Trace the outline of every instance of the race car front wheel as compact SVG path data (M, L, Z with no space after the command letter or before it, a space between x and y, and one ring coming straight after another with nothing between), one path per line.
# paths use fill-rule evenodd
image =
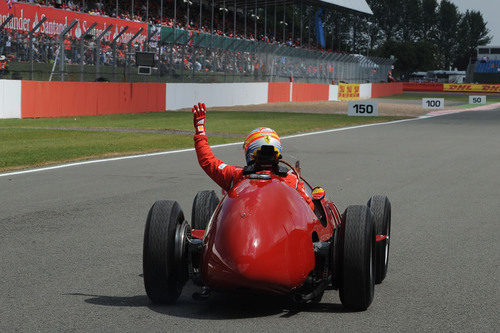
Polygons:
M389 200L386 196L380 195L373 195L368 202L368 206L372 212L375 226L376 234L377 235L385 236L385 238L378 240L375 247L375 282L378 284L382 282L387 274L389 254L391 223L391 205Z
M156 304L170 304L175 302L180 295L183 287L188 278L188 265L186 257L186 233L189 229L184 219L184 215L179 204L175 201L156 201L148 213L144 235L143 254L143 267L144 283L147 294L151 301Z
M343 214L343 222L339 230L340 244L342 245L340 258L341 262L340 283L339 287L340 299L342 303L346 308L357 311L366 310L372 302L374 295L374 264L375 254L374 250L375 244L375 230L370 209L366 206L349 206Z
M212 215L216 208L219 203L219 200L214 190L206 190L204 191L199 191L196 195L193 202L192 209L192 214L191 225L193 229L201 230L205 230L209 222Z

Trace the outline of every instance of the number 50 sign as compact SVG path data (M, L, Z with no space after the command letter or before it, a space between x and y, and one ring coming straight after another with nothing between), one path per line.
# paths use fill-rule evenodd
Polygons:
M378 116L378 106L377 102L371 101L350 101L348 104L348 115L351 116Z

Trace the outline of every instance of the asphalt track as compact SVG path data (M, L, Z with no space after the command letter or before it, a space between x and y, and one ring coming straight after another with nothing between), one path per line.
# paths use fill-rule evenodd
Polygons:
M498 330L499 281L500 149L500 110L483 112L467 112L431 118L287 139L285 157L291 160L300 158L304 175L313 183L323 185L342 211L349 204L365 203L373 193L387 194L392 201L393 215L390 266L386 281L376 287L375 299L368 311L356 313L344 312L336 291L327 291L321 303L298 311L287 309L283 301L264 297L242 297L214 294L208 301L198 302L190 297L195 288L188 285L176 306L163 307L151 306L145 294L142 279L142 236L147 211L156 199L178 199L189 219L192 198L198 190L217 188L198 167L193 151L173 154L84 165L33 173L0 177L0 298L0 331L99 331L208 331L348 331L352 332L393 331L440 331L490 332ZM213 149L217 156L231 163L242 163L242 153L238 145Z

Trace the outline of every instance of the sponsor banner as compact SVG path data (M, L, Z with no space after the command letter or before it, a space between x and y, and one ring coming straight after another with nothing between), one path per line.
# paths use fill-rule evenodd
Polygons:
M339 86L339 91L338 96L339 100L356 100L360 98L360 85L358 84L346 84L340 83Z
M420 83L407 82L403 83L403 91L443 91L443 83Z
M444 84L444 91L468 92L482 92L499 93L500 91L500 84Z
M103 37L107 42L112 41L115 36L124 28L128 25L128 30L119 38L118 43L126 43L143 27L143 32L138 36L134 42L141 44L146 40L148 32L148 24L87 14L52 8L21 3L15 3L10 10L8 4L4 1L0 1L0 24L4 22L10 14L14 15L13 19L6 25L5 29L10 30L14 30L23 33L28 33L43 17L47 18L37 32L52 36L58 36L74 19L79 20L75 26L66 36L79 38L95 21L98 25L92 30L91 34L98 37L111 23L114 27Z

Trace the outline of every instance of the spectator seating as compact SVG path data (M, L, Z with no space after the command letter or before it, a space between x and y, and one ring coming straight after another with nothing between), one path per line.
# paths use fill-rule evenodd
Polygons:
M475 72L476 73L499 73L500 71L500 60L491 60L487 61L478 61L476 65Z

